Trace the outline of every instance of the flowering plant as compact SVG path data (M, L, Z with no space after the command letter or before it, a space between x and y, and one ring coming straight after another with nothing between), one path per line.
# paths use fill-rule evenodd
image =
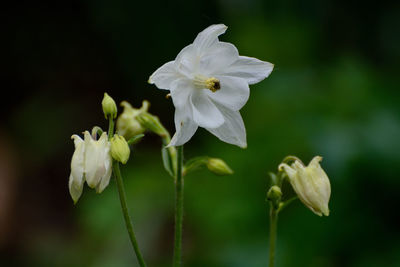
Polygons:
M268 77L273 69L273 64L255 58L240 56L234 44L219 41L218 37L226 31L227 27L221 23L209 27L198 34L193 43L183 48L174 61L168 62L159 68L150 76L149 81L160 89L168 91L175 107L175 133L172 138L157 116L148 112L150 104L146 99L138 110L124 100L121 104L124 110L117 120L118 111L115 102L106 92L102 102L103 112L109 123L108 132L104 132L98 127L94 127L91 135L88 131L84 131L84 140L76 134L72 136L75 147L71 162L71 172L69 180L69 192L75 204L81 196L85 182L99 194L108 186L112 173L116 181L123 214L129 236L140 266L146 266L134 234L132 222L128 212L126 197L119 163L126 164L131 154L130 146L140 141L146 131L158 135L162 141L161 153L164 167L174 179L175 189L175 233L173 266L181 266L182 251L183 219L184 177L198 169L205 168L217 175L233 175L233 171L223 159L206 156L197 157L184 161L183 156L183 145L189 141L199 127L204 128L224 142L243 148L247 148L246 133L240 110L249 99L250 92L249 85L257 83ZM317 215L329 215L328 203L331 191L329 179L319 163L323 159L317 155L306 167L298 157L288 156L280 163L277 173L271 173L271 184L267 193L267 199L270 203L270 267L274 267L274 262L278 215L289 203L298 198ZM295 197L288 197L288 193L282 185L287 181L295 193ZM114 119L117 119L116 132L114 126ZM101 137L96 140L97 134Z

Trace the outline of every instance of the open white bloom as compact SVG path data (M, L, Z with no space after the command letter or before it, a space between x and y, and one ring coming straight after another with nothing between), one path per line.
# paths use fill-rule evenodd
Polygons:
M75 150L71 162L71 172L69 180L69 188L71 196L75 203L77 202L82 193L83 187L85 180L91 188L95 188L97 193L101 193L106 188L109 183L112 171L112 160L110 152L110 143L107 134L103 133L99 139L100 140L95 140L88 131L85 131L83 140L77 135L72 136L75 146Z
M290 166L285 163L279 164L279 170L284 170L289 178L291 185L301 201L311 210L316 214L320 216L324 215L328 217L329 213L328 203L330 198L331 190L329 179L319 163L323 158L319 156L315 156L307 167L301 161L297 160Z
M249 99L249 84L258 83L269 75L273 68L273 64L261 61L255 58L240 56L235 46L229 43L219 41L218 36L224 33L228 27L222 24L210 26L198 34L193 43L183 48L174 61L170 61L159 68L151 76L148 82L156 85L160 89L169 90L175 107L175 122L176 132L169 145L174 146L183 145L193 136L199 126L206 129L223 141L243 147L247 147L245 127L239 111Z

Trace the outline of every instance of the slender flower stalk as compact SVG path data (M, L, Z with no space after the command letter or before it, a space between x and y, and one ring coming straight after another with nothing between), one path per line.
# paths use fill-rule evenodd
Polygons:
M117 160L113 160L113 172L116 182L118 190L122 212L124 217L125 223L131 243L135 252L138 262L141 267L145 267L146 265L143 258L138 245L135 234L134 234L132 221L129 215L124 187L122 176L120 170L119 163ZM114 121L113 117L109 116L108 118L109 122L108 136L110 141L113 137L114 133Z
M275 254L277 231L278 212L277 208L276 210L274 206L271 202L270 207L270 237L269 256L269 267L274 267L275 259Z
M119 196L122 210L126 226L130 239L132 245L136 254L137 259L141 267L145 267L146 265L143 258L138 245L135 234L134 234L132 222L128 212L128 210L125 192L122 178L119 166L119 162L118 162L114 160L113 166L113 170L114 176L116 180Z
M174 250L173 267L177 267L181 266L182 250L182 237L183 215L183 209L184 187L184 179L182 174L183 172L183 146L177 146L177 168L175 186L175 233Z
M311 210L316 214L320 216L324 215L328 217L329 213L328 203L331 191L329 179L319 163L323 158L319 156L314 157L308 166L305 166L299 158L292 156L287 156L278 167L278 174L270 173L271 179L271 185L267 193L267 198L266 200L270 202L270 224L269 267L274 267L275 263L275 257L277 233L277 229L278 215L281 211L295 200L299 199ZM287 178L296 195L294 196L286 195L286 193L282 191L282 184Z
M108 135L109 141L110 141L114 134L114 120L110 118L109 120L109 124Z

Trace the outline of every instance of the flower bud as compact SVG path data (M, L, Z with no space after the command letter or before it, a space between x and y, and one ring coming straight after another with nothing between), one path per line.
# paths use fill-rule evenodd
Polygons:
M282 196L282 192L279 186L273 185L269 190L267 194L267 199L270 201L275 202L279 202Z
M144 133L145 129L139 122L136 117L141 113L147 111L149 104L147 101L143 101L142 107L139 109L134 108L126 101L124 101L119 104L125 108L118 118L116 124L117 131L120 135L124 136L126 140L128 140L133 137L140 134Z
M88 133L90 132L84 131L84 141L77 135L72 136L75 146L75 150L71 162L71 173L69 179L69 188L70 194L75 204L76 204L82 193L84 182L86 181L89 187L96 189L97 193L101 193L106 188L109 183L112 171L112 159L110 153L110 144L106 133L103 133L98 141Z
M215 174L220 175L229 175L233 174L233 170L222 160L217 158L209 158L206 164L206 165L209 170Z
M102 102L102 108L106 119L115 119L117 115L117 107L115 101L106 93L104 93L104 96Z
M162 137L169 135L164 127L161 123L158 117L149 113L145 112L139 114L137 118L141 125L146 129Z
M285 163L279 164L279 170L285 172L289 178L291 185L301 201L311 210L316 214L320 216L324 215L328 217L329 213L328 204L331 192L330 182L326 174L319 163L323 158L319 156L315 156L307 167L299 160L297 160L290 166Z
M124 137L116 134L112 137L111 142L111 154L114 159L124 164L128 161L130 154L130 149L128 144Z

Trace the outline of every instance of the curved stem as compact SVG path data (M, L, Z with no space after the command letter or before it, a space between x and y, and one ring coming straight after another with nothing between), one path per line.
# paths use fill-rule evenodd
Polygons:
M116 180L121 206L127 230L138 261L141 267L145 267L146 265L139 249L139 247L134 233L133 228L132 222L128 212L126 197L122 178L118 162L114 160L113 165L113 172Z
M275 259L275 252L276 242L277 230L278 210L273 207L272 202L270 205L270 237L269 256L269 267L274 267Z
M175 235L174 248L173 267L177 267L181 266L182 242L182 237L183 215L183 209L184 187L184 181L182 173L183 165L183 146L177 146L177 167L175 185Z

